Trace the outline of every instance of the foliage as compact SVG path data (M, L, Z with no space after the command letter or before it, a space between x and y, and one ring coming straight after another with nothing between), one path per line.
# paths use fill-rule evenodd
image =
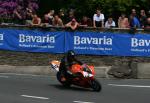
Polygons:
M0 0L0 19L4 19L3 20L5 19L5 21L8 21L13 18L13 12L18 6L22 6L20 7L25 10L27 7L32 7L33 11L37 10L38 8L37 0Z
M57 0L53 1L49 0L49 4L48 1L44 3L46 4L47 2L49 5L48 7L49 9L53 9L57 10L61 8L69 9L71 8L75 9L79 16L83 15L87 15L91 17L92 17L95 12L96 8L101 8L103 13L107 16L105 17L112 15L113 17L117 17L122 13L127 13L125 14L129 15L132 8L135 8L139 13L140 9L145 9L147 12L150 8L149 9L150 5L150 1L148 0ZM41 1L41 2L45 2L44 1L45 0Z
M60 9L64 9L62 10L67 11L70 9L75 9L77 16L77 17L81 18L84 15L88 15L91 19L92 17L95 12L97 8L100 8L105 15L106 19L109 16L113 16L116 20L121 13L124 13L128 15L130 14L132 8L135 8L139 14L140 9L145 9L146 11L150 10L150 0L0 0L0 18L4 18L7 19L12 18L12 15L15 8L19 5L20 5L24 8L26 8L28 6L32 7L33 11L37 10L39 8L37 2L37 1L41 1L40 2L39 4L40 8L38 11L38 12L41 16L42 17L45 13L49 12L50 9L52 9L56 10L56 14L59 10ZM27 4L27 5L24 4L28 3Z

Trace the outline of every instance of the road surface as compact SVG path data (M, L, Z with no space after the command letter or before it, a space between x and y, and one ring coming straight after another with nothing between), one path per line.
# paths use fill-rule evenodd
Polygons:
M101 83L103 88L101 92L94 92L88 89L85 89L77 87L65 88L57 81L55 77L51 76L42 76L26 75L6 74L0 74L0 103L149 103L150 99L150 80L133 80L129 79L125 80L114 80L102 79L98 79Z

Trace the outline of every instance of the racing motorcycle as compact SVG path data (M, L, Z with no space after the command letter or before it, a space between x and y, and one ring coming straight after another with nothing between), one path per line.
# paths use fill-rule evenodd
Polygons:
M56 71L57 74L56 75L57 79L62 85L66 87L71 87L69 86L74 85L79 86L85 88L90 88L97 92L101 91L101 87L102 88L100 83L94 78L95 74L94 66L88 66L90 65L82 66L78 64L73 64L71 68L68 68L70 69L66 72L72 75L74 74L79 75L73 78L70 78L72 79L68 81L70 82L66 82L62 81L61 77L62 79L62 77L61 73L59 69L60 63L60 61L58 61L54 60L50 62L51 68Z

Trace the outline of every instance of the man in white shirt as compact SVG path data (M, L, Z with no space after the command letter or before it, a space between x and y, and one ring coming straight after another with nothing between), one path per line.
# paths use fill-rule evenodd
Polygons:
M101 10L97 9L96 12L96 14L94 14L93 19L93 26L96 27L104 27L104 18L105 20L104 14L101 13Z
M108 28L112 28L116 26L115 22L113 21L112 17L109 17L105 24L105 27Z

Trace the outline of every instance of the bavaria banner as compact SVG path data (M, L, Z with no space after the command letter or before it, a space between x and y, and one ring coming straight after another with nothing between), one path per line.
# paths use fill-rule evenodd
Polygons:
M8 29L0 29L0 49L12 50L16 51L20 51L37 52L44 52L59 53L63 53L65 49L64 40L65 37L64 32L49 32L34 30L24 30Z
M58 53L64 53L68 51L69 50L74 50L79 54L103 55L126 56L150 56L150 35L146 34L138 34L120 33L100 32L69 32L63 31L51 32L39 30L25 30L11 29L7 29L1 28L0 31L0 49L18 51L37 52Z
M70 50L68 49L72 50L72 49L76 51L80 54L87 54L104 55L108 55L125 56L150 56L150 35L146 34L139 34L117 33L113 33L105 32L107 33L101 32L70 32L72 33L67 33L67 41L70 42L66 44L68 48L66 49Z

